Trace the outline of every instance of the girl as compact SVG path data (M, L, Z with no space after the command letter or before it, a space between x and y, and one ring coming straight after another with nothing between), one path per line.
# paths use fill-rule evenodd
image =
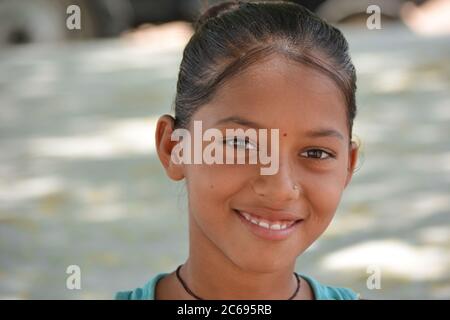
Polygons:
M171 273L158 274L141 288L116 294L118 299L357 299L357 295L349 289L325 286L313 278L295 273L295 260L323 233L333 218L343 191L351 179L357 158L358 147L352 140L352 127L356 112L355 96L356 86L355 70L348 53L347 43L340 31L329 25L300 5L286 2L252 2L232 1L210 7L197 21L195 33L185 48L179 73L175 103L175 116L164 115L158 121L156 132L156 146L159 158L168 176L175 181L185 179L188 196L189 218L189 255L186 261ZM275 174L263 175L259 169L263 164L194 164L177 161L172 152L179 142L172 140L175 129L183 128L193 133L193 122L201 121L203 130L218 129L225 138L214 142L225 150L258 150L258 142L243 136L227 137L227 129L279 129L279 138L269 142L271 150L278 149L278 169Z

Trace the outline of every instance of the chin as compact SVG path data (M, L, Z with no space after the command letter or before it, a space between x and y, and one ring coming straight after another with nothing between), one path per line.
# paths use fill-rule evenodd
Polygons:
M282 269L286 269L295 264L295 259L291 261L284 258L275 257L272 255L265 256L257 256L259 257L249 256L229 257L237 267L244 271L262 273L267 273L276 272Z

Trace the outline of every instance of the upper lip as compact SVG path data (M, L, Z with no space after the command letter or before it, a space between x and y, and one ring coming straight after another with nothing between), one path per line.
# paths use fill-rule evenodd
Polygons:
M274 210L274 209L258 207L259 208L234 208L240 212L245 212L254 216L270 221L279 221L286 220L293 221L299 220L303 219L292 211L288 210Z

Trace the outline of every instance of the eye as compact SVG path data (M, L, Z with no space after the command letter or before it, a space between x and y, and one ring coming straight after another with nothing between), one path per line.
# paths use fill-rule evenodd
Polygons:
M335 158L335 156L329 152L326 151L321 149L311 149L304 152L300 154L305 157L314 159L319 160L326 160L331 158Z
M258 148L253 144L249 140L247 136L245 139L237 138L239 137L234 137L229 139L224 139L224 144L226 144L231 147L236 147L242 149L254 150Z

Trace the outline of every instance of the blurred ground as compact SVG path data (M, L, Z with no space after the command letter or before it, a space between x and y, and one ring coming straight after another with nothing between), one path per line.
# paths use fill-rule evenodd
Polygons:
M0 298L57 298L68 299L111 298L116 291L140 286L157 272L170 272L187 258L187 207L182 184L171 183L166 177L154 151L154 124L159 115L170 112L175 90L177 72L186 35L181 27L179 41L153 42L130 38L98 42L14 47L0 50ZM345 30L358 73L358 114L354 132L363 142L364 160L345 194L335 221L323 237L298 260L297 269L326 283L350 287L371 299L450 298L450 37L420 37L401 27L391 26L387 29L370 31ZM82 290L66 290L66 267L72 264L80 265L82 272ZM382 270L382 289L368 291L366 267L377 264Z

